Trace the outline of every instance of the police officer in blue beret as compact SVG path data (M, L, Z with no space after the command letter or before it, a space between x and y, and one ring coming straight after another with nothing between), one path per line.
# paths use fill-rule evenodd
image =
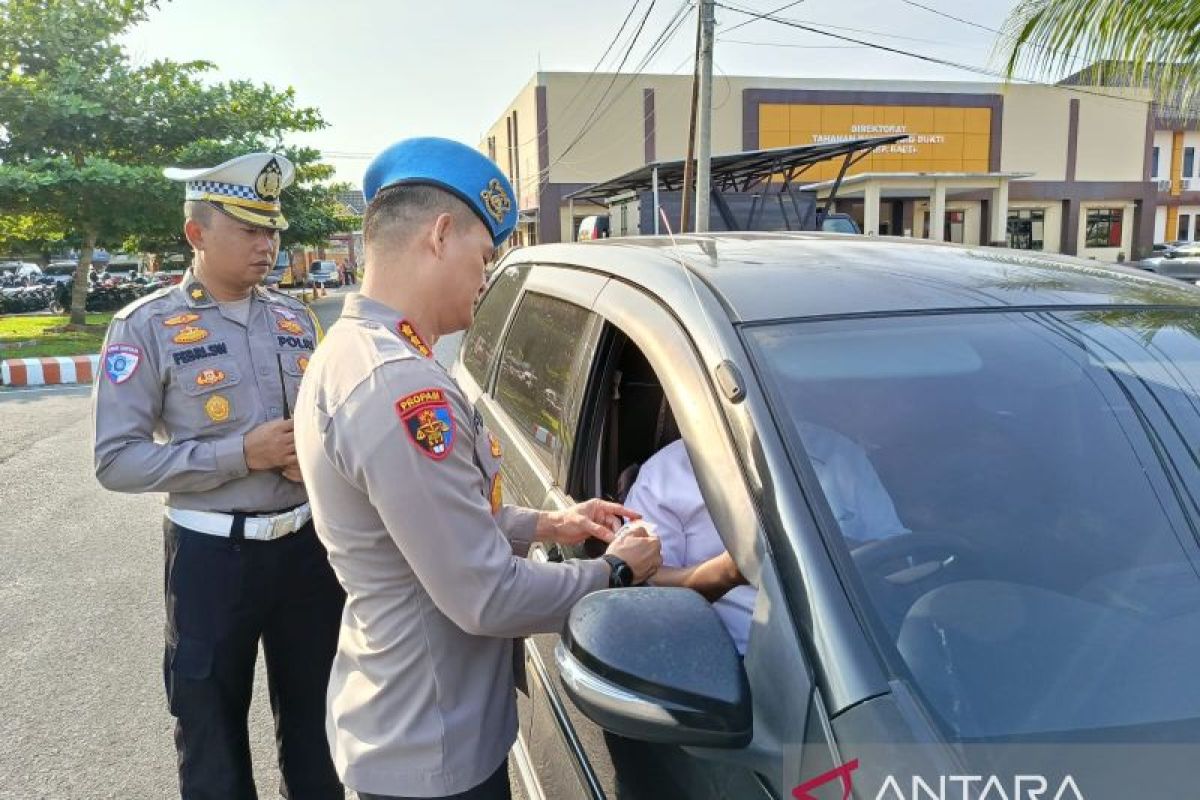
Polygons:
M348 598L329 686L328 724L334 763L343 782L366 800L412 797L509 798L506 759L517 729L513 672L513 638L560 629L573 603L590 591L645 581L661 564L659 541L645 531L613 541L619 516L638 517L620 505L596 499L553 513L503 504L500 477L501 448L446 370L431 357L437 337L467 328L489 263L517 220L511 185L495 164L468 146L444 139L422 138L398 142L377 156L366 171L364 235L367 267L359 295L352 295L309 366L295 413L296 446L319 534ZM611 543L603 559L541 564L524 558L533 541L579 544L591 536Z

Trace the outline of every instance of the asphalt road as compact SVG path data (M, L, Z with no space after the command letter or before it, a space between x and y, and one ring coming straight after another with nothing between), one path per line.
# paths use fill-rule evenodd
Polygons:
M89 391L87 386L0 391L0 800L156 800L178 796L171 720L166 708L161 675L163 615L160 496L110 494L96 483L91 468ZM253 757L260 797L278 797L272 727L261 660L250 722ZM334 294L316 304L317 315L328 325L339 315L343 296ZM448 337L434 347L443 363L453 357L459 337Z

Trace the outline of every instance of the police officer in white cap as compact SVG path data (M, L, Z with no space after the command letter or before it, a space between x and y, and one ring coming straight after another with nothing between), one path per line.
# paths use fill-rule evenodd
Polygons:
M293 165L280 155L254 152L210 169L166 169L166 177L186 182L185 234L194 251L193 263L180 284L153 293L118 311L110 325L93 397L95 472L102 485L117 492L166 492L165 545L166 638L163 670L170 711L175 717L181 795L186 800L247 800L257 797L251 767L247 720L259 641L263 643L285 795L293 800L341 799L345 795L332 765L324 729L325 694L344 598L315 532L296 457L290 416L302 377L321 332L315 317L297 300L259 285L274 263L285 222L279 196L295 175Z

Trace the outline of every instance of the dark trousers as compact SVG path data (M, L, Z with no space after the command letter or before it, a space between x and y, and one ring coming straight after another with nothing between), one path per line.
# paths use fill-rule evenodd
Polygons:
M508 777L508 763L506 758L498 769L484 782L466 791L452 795L431 799L434 800L511 800L511 792ZM390 795L382 795L359 792L358 797L362 800L416 800L416 799Z
M237 531L230 539L189 530L164 520L165 563L166 641L163 670L170 711L177 719L175 735L183 800L257 800L252 772L247 723L259 641L263 643L284 797L294 800L341 800L345 794L333 768L325 728L325 702L329 673L336 648L344 596L311 523L295 533L273 541L244 540Z

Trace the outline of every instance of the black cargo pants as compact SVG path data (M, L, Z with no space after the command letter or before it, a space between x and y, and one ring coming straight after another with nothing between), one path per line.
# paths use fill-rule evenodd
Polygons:
M299 531L272 541L245 540L238 525L229 538L188 530L164 519L166 641L163 668L169 707L177 721L175 733L181 793L183 800L255 800L257 796L252 772L247 722L259 642L263 644L284 796L293 800L341 800L345 795L332 764L325 728L326 689L337 642L344 596L310 521Z

